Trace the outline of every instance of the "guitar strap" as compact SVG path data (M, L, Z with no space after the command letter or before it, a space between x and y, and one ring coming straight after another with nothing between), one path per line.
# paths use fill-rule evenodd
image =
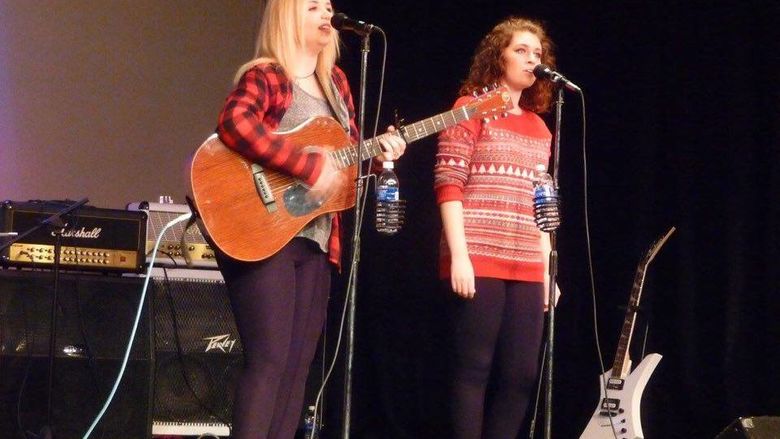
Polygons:
M329 87L332 93L324 93L333 112L336 116L337 120L339 121L346 132L351 135L348 110L346 103L342 97L340 92L334 81L331 79L329 84L325 84L323 79L318 76L318 80L323 88Z

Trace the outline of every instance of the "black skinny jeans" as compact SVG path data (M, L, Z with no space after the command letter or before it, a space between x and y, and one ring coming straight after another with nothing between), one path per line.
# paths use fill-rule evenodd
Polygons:
M304 238L295 238L272 257L256 263L243 263L221 256L219 263L230 297L231 305L243 346L245 364L237 385L233 409L233 423L232 438L237 439L293 439L301 415L306 381L326 316L331 270L326 254L322 253L314 242Z
M539 356L542 337L544 316L544 292L542 283L504 280L478 277L475 281L476 294L473 299L456 298L451 308L450 321L453 330L451 343L452 385L451 416L454 439L511 439L517 436L534 391L539 369ZM446 288L450 288L448 279Z

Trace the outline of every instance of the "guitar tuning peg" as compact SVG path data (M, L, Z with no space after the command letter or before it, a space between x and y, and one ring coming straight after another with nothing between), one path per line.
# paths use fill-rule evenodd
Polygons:
M483 87L482 89L483 93L487 93L489 91L488 87Z
M478 91L476 90L475 89L472 93L472 94L474 97L478 97L479 95Z
M508 117L508 113L505 111L506 112L502 112L501 116L504 118Z
M493 84L492 82L492 89L494 90L498 89L498 84L494 82Z
M482 122L485 124L487 124L492 120L488 117L486 117L482 119Z
M495 114L491 117L493 117L493 120L498 120L499 116L498 114Z

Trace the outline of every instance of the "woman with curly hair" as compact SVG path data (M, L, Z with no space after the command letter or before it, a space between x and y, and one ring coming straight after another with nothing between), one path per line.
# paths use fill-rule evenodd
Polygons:
M514 105L505 118L484 122L477 120L463 122L443 132L439 138L435 169L435 189L443 224L440 254L440 276L446 288L456 294L451 315L453 344L451 409L453 438L514 438L518 434L534 389L537 376L549 277L547 268L550 245L549 236L540 232L534 224L532 197L536 165L548 165L552 134L537 113L548 111L554 91L549 83L537 81L532 71L540 62L554 68L552 44L541 23L528 19L513 17L500 22L483 38L476 51L469 72L454 106L459 107L473 99L469 94L493 84L506 85Z

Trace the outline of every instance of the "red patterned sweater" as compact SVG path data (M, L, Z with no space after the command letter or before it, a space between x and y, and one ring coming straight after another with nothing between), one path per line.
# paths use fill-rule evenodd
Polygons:
M456 200L462 201L467 248L476 276L512 280L542 282L544 278L544 264L540 244L540 233L533 220L533 181L537 164L548 165L552 135L541 118L533 112L523 111L522 115L513 115L484 124L479 120L466 121L444 131L439 135L439 148L436 158L434 186L438 203ZM440 248L440 275L443 280L450 277L451 256L443 233ZM462 106L473 98L464 95L455 103L455 107Z
M296 149L284 138L273 133L292 101L292 83L284 74L279 64L265 63L253 67L244 74L228 98L220 115L217 130L220 140L228 147L236 151L248 159L267 167L287 173L309 184L316 182L323 165L324 159L319 153L305 153ZM342 70L334 66L332 73L333 83L347 109L352 143L357 143L357 131L354 120L355 112L348 82ZM329 242L329 260L339 266L341 250L339 219L338 214L334 219Z

